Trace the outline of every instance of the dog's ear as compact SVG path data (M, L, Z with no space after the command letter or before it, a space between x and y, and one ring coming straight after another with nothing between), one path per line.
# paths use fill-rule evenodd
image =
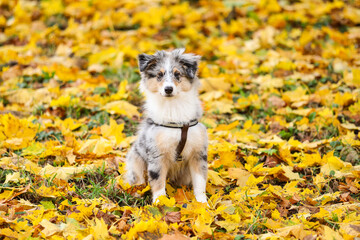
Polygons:
M202 57L197 55L191 54L183 54L179 56L179 62L183 67L184 68L188 78L190 79L194 79L196 75L198 68L198 64L201 58Z
M139 54L138 57L139 66L140 72L143 72L148 69L155 64L156 64L156 60L155 56L146 54L142 53L144 54Z

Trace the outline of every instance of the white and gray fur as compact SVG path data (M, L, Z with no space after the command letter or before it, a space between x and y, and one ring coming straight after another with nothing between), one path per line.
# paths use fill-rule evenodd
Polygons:
M127 155L126 164L127 173L126 178L130 184L141 184L145 182L145 174L147 174L153 195L153 203L160 195L166 195L165 187L167 177L173 183L180 185L193 185L196 200L200 202L206 202L207 162L207 148L208 142L206 129L204 125L200 123L188 129L188 135L186 144L182 152L183 161L175 161L176 149L181 137L181 129L159 126L160 124L175 123L185 124L194 119L198 120L202 115L201 103L198 97L198 88L200 84L196 74L200 56L184 53L184 49L177 49L170 52L158 51L153 55L139 54L139 65L141 76L140 90L146 95L145 112L145 119L140 125L137 138Z

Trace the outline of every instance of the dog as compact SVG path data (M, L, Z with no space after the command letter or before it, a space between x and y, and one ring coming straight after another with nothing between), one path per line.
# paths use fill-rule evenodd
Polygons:
M207 173L208 169L207 156L208 141L206 127L198 121L202 115L201 103L198 97L198 90L200 82L197 76L198 65L201 57L190 53L184 53L185 49L177 49L170 51L158 51L153 55L141 54L137 57L141 76L140 90L146 97L144 108L145 118L139 126L137 137L126 157L126 181L132 185L137 184L143 184L148 179L151 189L154 203L159 196L166 195L165 188L167 177L173 184L193 186L195 198L199 202L207 202L206 193Z

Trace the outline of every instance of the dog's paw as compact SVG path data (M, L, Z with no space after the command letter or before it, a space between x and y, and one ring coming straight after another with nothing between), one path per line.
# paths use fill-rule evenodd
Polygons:
M199 194L195 196L196 200L199 202L203 203L207 203L207 198L205 194Z
M165 196L166 198L166 194L165 190L159 190L161 191L154 192L153 195L153 203L157 203L158 202L158 198L161 196Z

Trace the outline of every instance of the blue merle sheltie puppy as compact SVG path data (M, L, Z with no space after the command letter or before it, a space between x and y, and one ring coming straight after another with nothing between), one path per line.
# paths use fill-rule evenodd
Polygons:
M164 51L158 51L154 55L140 54L138 57L141 76L140 89L145 94L146 100L144 108L145 112L145 119L140 125L137 139L133 144L127 156L126 165L127 172L126 179L130 184L142 184L148 178L153 196L153 203L160 195L166 195L165 187L167 178L177 185L193 185L195 199L200 202L206 202L207 162L207 147L208 143L206 127L198 121L202 115L201 103L198 97L198 90L200 83L197 77L198 63L201 57L193 54L184 53L185 49L176 49L170 52Z

